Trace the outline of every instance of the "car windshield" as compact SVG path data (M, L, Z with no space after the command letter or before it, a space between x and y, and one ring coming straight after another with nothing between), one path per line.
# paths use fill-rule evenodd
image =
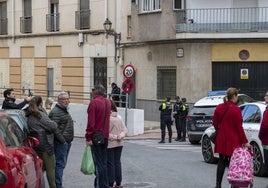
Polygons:
M216 107L215 106L211 107L213 106L202 106L198 107L193 107L193 108L190 113L192 115L200 115L213 116L214 112Z

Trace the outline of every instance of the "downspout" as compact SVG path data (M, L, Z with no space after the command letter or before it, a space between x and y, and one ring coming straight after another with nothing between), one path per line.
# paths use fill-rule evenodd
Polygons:
M12 0L12 42L15 43L15 2L14 1L16 0Z
M107 18L108 12L108 0L105 0L104 3L105 3L104 7L105 11L104 9L105 12L104 19L105 21L108 17Z

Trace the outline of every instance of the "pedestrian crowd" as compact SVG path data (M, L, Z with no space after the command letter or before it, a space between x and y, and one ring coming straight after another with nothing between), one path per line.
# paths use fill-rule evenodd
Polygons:
M188 104L186 102L186 98L182 98L181 100L179 96L174 97L176 101L173 107L171 101L170 103L171 98L167 95L165 102L163 103L159 106L160 116L161 141L160 139L159 143L165 143L166 127L168 131L168 140L170 144L172 141L172 125L175 119L175 125L177 133L177 135L175 139L175 141L184 142L186 141L186 118L188 114L189 108Z
M43 106L43 100L41 96L36 96L26 97L23 102L17 104L14 89L6 89L4 93L3 109L23 109L27 118L30 134L39 139L40 144L34 148L36 152L43 161L43 170L46 171L47 180L50 188L62 188L63 177L63 173L67 163L68 157L74 136L74 124L68 108L70 102L68 92L63 91L58 94L57 102L53 107L53 99L49 98L45 101L45 109ZM106 97L106 91L103 85L99 84L92 89L93 97L88 106L87 111L87 123L85 135L86 146L90 146L95 168L95 175L94 188L122 188L122 177L121 156L123 148L123 140L127 133L127 129L122 119L117 113L118 99L112 96L112 100ZM216 172L216 188L221 188L222 180L226 168L229 164L236 147L252 148L246 137L242 124L242 116L240 108L236 105L238 98L238 94L239 90L235 88L228 88L222 104L220 104L216 107L213 118L213 125L217 132L215 142L214 152L219 154L219 159ZM165 143L166 127L168 130L168 141L172 143L172 129L173 119L174 117L177 133L175 141L184 142L186 135L186 119L189 109L186 98L175 97L176 102L172 105L170 97L166 97L166 100L159 106L160 116L161 139L158 143ZM268 174L268 106L264 112L259 133L259 137L263 145L263 149L266 173ZM120 93L120 89L117 85L113 83L112 85L114 92ZM268 91L264 97L266 105L268 103Z
M42 96L28 96L20 103L16 103L15 90L11 88L4 91L4 99L2 109L20 109L24 111L29 129L30 136L36 137L39 141L39 145L33 148L43 161L43 171L46 171L47 182L50 188L63 188L63 173L67 163L69 154L74 136L74 125L73 120L69 112L69 93L64 91L58 93L57 102L54 106L53 98L47 98L44 103L44 108ZM90 146L95 167L95 175L94 188L122 188L121 184L122 180L121 155L123 147L123 140L127 133L127 129L121 117L117 112L117 106L119 106L119 95L113 95L112 99L106 98L106 89L101 85L96 85L92 90L93 97L88 106L88 121L85 135L86 145ZM112 93L120 93L120 89L114 82L112 85L113 89ZM96 140L96 138L101 140Z

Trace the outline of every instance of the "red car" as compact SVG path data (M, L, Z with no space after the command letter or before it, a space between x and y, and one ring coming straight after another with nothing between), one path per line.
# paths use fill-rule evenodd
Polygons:
M32 188L40 188L42 181L42 161L32 148L39 144L39 140L35 138L31 137L27 137L20 127L9 115L4 113L0 113L0 188L23 188L27 187Z

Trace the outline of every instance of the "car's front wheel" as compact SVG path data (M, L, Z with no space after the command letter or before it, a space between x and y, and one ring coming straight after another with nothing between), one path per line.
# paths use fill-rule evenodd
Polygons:
M253 150L253 161L254 175L257 176L263 176L265 175L265 171L264 167L263 158L261 151L258 145L259 144L253 143L252 142Z
M210 163L216 163L218 161L217 158L215 158L213 154L213 150L211 142L208 136L206 134L201 141L202 143L201 142L202 148L202 154L205 162Z

